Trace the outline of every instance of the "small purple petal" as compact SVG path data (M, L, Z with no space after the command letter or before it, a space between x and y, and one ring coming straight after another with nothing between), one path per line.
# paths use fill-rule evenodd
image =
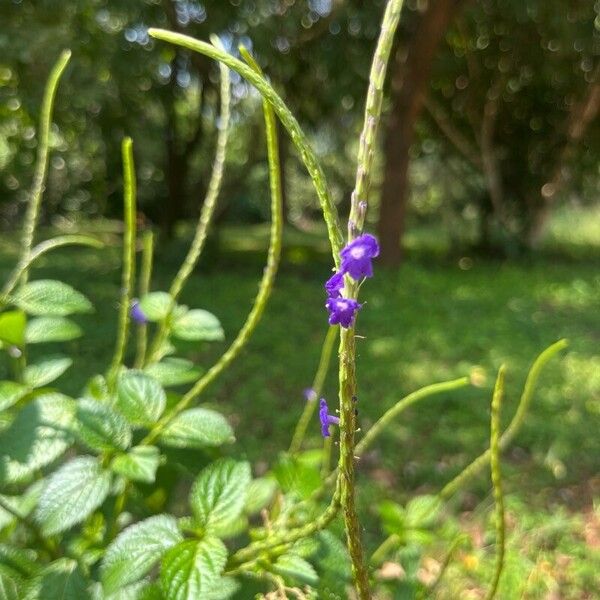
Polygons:
M131 317L136 323L141 324L145 324L149 321L141 308L138 300L134 299L132 302L130 312Z
M316 392L313 388L309 387L310 388L305 388L303 391L303 395L307 401L312 401L316 400L317 396Z
M363 234L348 244L340 253L342 271L349 274L353 279L358 281L364 277L373 277L372 259L379 255L379 246L375 237L369 234Z
M344 276L342 272L336 272L328 279L324 286L326 290L328 297L339 297L344 286Z
M363 306L356 301L357 300L342 298L329 298L326 303L326 307L329 312L329 324L331 325L340 324L342 327L347 328L351 327L354 321L356 312Z
M319 417L321 425L321 432L323 437L330 437L329 426L332 425L339 425L340 419L337 417L329 414L326 400L323 398L321 398L320 403L319 413Z

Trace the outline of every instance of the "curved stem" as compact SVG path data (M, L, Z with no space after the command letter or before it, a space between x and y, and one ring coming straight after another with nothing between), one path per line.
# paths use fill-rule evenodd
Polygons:
M336 266L339 265L339 253L343 244L343 240L336 207L329 193L324 174L313 151L296 119L279 96L261 73L233 56L214 46L185 35L157 28L149 28L148 33L151 37L171 43L205 55L225 64L253 85L273 109L288 132L299 153L310 175L318 196L326 223L333 256Z
M532 400L536 385L543 368L556 354L568 346L567 339L562 339L545 349L535 360L528 374L522 395L516 412L507 428L502 435L499 442L501 451L508 447L520 429ZM491 452L487 450L474 460L439 492L440 499L445 500L452 496L471 479L475 476L489 464Z
M128 137L122 141L122 155L124 178L124 229L122 281L119 317L116 345L109 373L109 386L114 387L119 368L122 364L126 348L130 322L130 313L135 273L136 231L136 186L132 139Z
M142 256L138 292L140 298L149 292L153 265L154 243L154 233L150 230L144 231L142 242ZM148 331L148 327L147 323L140 323L137 328L136 350L135 367L139 369L143 366L147 349Z
M21 261L27 261L32 247L39 216L39 212L47 175L49 150L49 141L54 101L61 76L66 68L71 56L71 50L64 50L52 69L46 85L42 104L38 137L38 147L35 171L29 202L24 222L21 244ZM23 285L27 280L27 267L20 278Z
M503 364L499 370L494 391L491 408L490 434L491 470L491 477L493 485L495 505L496 549L496 560L494 576L491 586L486 596L486 600L492 600L496 595L504 564L505 544L505 517L500 458L501 451L500 444L500 417L501 405L504 393L504 386L505 368Z
M390 534L382 543L373 553L370 559L370 563L374 566L379 566L385 559L388 553L393 549L400 545L402 541L399 535L395 534Z
M223 63L219 62L220 74L220 96L221 100L220 117L215 153L210 180L197 224L195 233L192 243L186 256L170 287L171 305L167 316L160 324L147 361L152 363L167 337L170 317L179 296L197 263L204 247L210 225L212 221L221 187L224 169L229 132L230 114L230 81L229 70Z
M315 395L306 402L303 412L296 426L288 452L293 455L298 453L301 449L308 426L312 418L328 372L335 341L338 335L338 331L336 327L330 327L327 332L325 339L323 343L318 367L311 388Z
M270 182L272 219L269 248L267 262L253 306L246 320L235 339L227 350L220 358L206 373L182 398L175 407L161 418L143 440L141 444L151 444L172 420L190 405L204 390L213 381L233 362L250 338L261 318L271 293L280 258L282 239L282 198L279 153L276 130L276 121L269 102L263 101L263 107L265 120Z

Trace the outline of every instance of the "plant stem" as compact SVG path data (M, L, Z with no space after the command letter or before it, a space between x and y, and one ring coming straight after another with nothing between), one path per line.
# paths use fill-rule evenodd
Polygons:
M378 566L380 564L385 560L386 556L391 550L399 545L402 541L400 537L396 534L390 534L383 542L373 553L370 559L370 563L374 566Z
M318 196L326 223L335 266L339 266L339 252L344 244L336 208L330 195L323 171L307 139L298 122L281 98L260 72L219 48L191 37L166 30L154 28L149 28L148 33L151 37L171 43L205 55L225 64L252 84L273 109L288 132L301 157L308 171Z
M38 134L37 156L33 182L23 228L20 257L23 262L27 261L32 247L39 216L39 212L45 184L48 167L49 141L54 101L59 81L71 57L71 50L64 50L52 69L47 82L42 103L39 129ZM21 284L26 283L28 275L27 267L21 275Z
M156 357L166 338L172 312L181 293L199 259L205 244L209 228L212 221L221 187L224 169L229 132L230 114L230 100L231 96L229 70L223 63L218 63L220 70L220 96L221 100L220 121L213 164L207 192L203 202L194 237L188 252L170 287L171 304L167 316L160 324L147 362L152 362Z
M494 576L491 586L486 596L486 600L492 600L496 595L504 564L505 544L505 515L500 458L501 451L500 444L500 417L501 405L504 393L504 386L505 368L502 364L498 373L492 401L491 410L490 430L491 476L494 491L495 509L496 543L496 560Z
M154 248L154 233L150 230L144 231L142 242L142 256L138 291L140 299L149 292L152 273ZM147 323L140 323L137 328L136 355L134 366L139 369L143 366L147 349L148 331L148 327Z
M117 338L116 345L109 373L109 388L114 388L119 368L123 362L129 331L131 302L135 276L136 240L136 185L133 152L133 143L131 138L127 137L122 140L122 155L124 179L124 229L122 281Z
M263 107L265 121L271 198L271 210L272 214L270 240L267 262L253 306L246 320L232 344L220 358L206 373L182 398L173 409L163 416L140 443L148 445L152 443L172 420L190 405L204 390L213 381L231 364L251 337L263 314L272 290L280 259L283 227L281 179L275 117L269 103L264 100ZM253 68L247 67L254 73Z
M297 454L301 449L309 423L312 418L328 372L335 341L338 335L338 331L336 327L329 327L323 343L319 363L311 388L314 393L314 397L308 400L305 405L303 412L296 426L288 452L292 455Z
M502 435L499 442L501 451L508 447L522 426L526 414L533 397L534 391L541 372L545 365L559 352L568 346L567 339L562 339L545 349L535 360L528 374L522 395L516 412L507 428ZM489 464L491 453L489 448L465 468L438 493L440 499L445 500L452 496L471 479Z

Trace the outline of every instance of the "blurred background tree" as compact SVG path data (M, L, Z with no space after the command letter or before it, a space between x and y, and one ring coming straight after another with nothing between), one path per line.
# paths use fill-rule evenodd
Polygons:
M0 225L9 227L26 201L36 144L35 121L48 68L62 47L71 47L75 58L59 94L53 134L53 151L46 205L46 219L115 216L120 212L118 143L126 132L136 139L142 213L169 238L178 222L197 215L209 172L218 118L218 78L215 66L203 58L152 42L145 32L149 25L171 28L204 39L215 31L232 53L240 43L250 47L300 119L325 163L336 201L345 212L352 182L356 134L362 115L370 54L376 38L383 0L233 0L203 3L193 0L87 0L58 4L52 0L6 0L0 8ZM384 259L391 265L400 263L405 220L444 220L450 235L461 230L460 241L487 252L517 253L536 244L550 212L566 201L590 202L598 192L598 109L600 105L598 7L588 0L481 0L407 0L386 103L387 119L382 136L378 187L373 194L377 210L369 215L380 236ZM266 169L262 152L259 101L246 84L233 76L234 120L219 221L260 222L267 218ZM286 185L286 219L303 230L313 227L318 206L299 161L282 135L281 153Z

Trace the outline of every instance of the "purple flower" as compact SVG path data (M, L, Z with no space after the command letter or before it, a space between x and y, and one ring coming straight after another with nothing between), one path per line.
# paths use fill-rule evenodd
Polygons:
M343 272L336 272L328 279L324 286L326 290L327 294L329 298L335 298L341 296L341 291L344 286L344 276Z
M356 312L363 306L356 301L357 300L338 297L340 298L329 298L325 305L329 312L329 324L332 325L339 324L343 327L348 328L352 326Z
M329 412L326 400L323 397L320 401L319 417L321 424L321 431L323 437L330 437L329 428L330 425L338 425L341 420L337 417L329 414Z
M353 279L357 281L364 277L373 277L372 259L379 255L379 246L375 237L369 234L363 234L355 239L342 249L340 254L342 271L349 274Z
M317 395L316 391L312 388L310 387L303 390L303 394L306 400L308 401L312 401L316 400L317 396Z
M145 324L149 321L141 308L138 300L134 299L132 302L130 312L131 317L136 323L141 324Z

